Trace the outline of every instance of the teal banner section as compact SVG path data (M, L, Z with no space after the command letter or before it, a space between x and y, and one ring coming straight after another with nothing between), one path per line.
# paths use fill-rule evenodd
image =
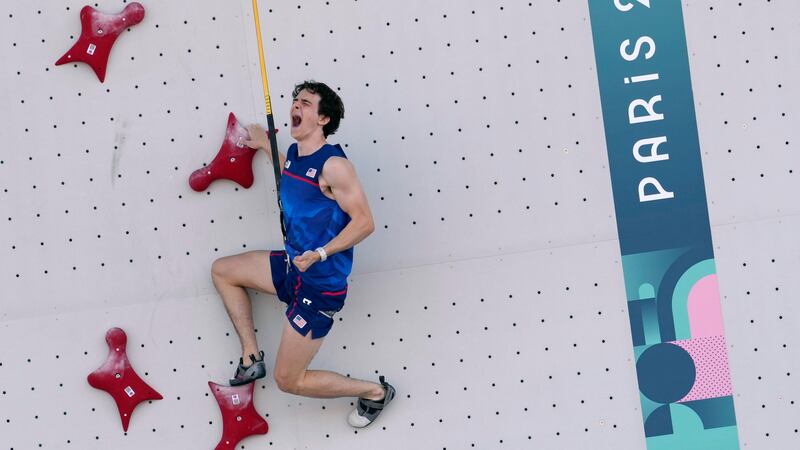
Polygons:
M739 450L739 443L705 189L681 4L680 0L589 0L593 39L627 300L647 446L648 450Z

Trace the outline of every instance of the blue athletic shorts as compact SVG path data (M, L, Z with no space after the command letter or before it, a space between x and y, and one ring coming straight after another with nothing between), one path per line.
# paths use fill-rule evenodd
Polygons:
M322 338L329 332L334 322L333 315L342 309L347 293L347 285L335 291L320 291L302 282L300 275L294 266L288 264L288 258L285 251L270 251L270 257L271 275L279 300L287 304L286 316L293 328L305 337L309 331L312 331L312 339Z

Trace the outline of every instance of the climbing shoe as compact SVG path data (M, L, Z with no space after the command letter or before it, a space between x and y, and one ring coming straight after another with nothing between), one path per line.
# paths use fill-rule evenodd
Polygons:
M249 357L251 361L251 365L245 367L243 359L240 358L239 364L235 373L234 378L230 379L230 386L237 386L249 383L266 376L266 367L264 361L264 351L259 352L260 359L256 359L255 355L251 354Z
M379 380L385 391L385 395L383 399L379 401L370 400L359 397L356 407L351 413L348 418L348 423L352 426L358 428L362 428L367 426L372 423L387 405L394 399L396 391L394 387L385 381L385 377L380 375Z

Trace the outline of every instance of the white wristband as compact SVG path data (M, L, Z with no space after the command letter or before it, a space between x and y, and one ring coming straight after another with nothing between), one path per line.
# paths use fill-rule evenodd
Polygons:
M325 251L323 247L318 247L318 248L314 250L319 254L321 258L320 261L322 262L326 261L327 257L327 253Z

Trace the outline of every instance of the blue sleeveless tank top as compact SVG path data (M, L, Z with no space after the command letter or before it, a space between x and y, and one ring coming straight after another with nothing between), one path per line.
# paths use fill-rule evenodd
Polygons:
M299 156L296 142L289 147L281 179L281 188L280 195L283 206L287 237L285 247L290 260L308 250L314 250L325 245L341 232L350 221L350 217L343 211L335 201L325 196L320 190L319 177L326 161L333 156L347 158L340 145L327 144L312 154L305 156ZM325 262L320 261L310 266L306 272L300 273L301 279L310 286L326 290L335 290L344 288L352 268L353 248L329 256Z

